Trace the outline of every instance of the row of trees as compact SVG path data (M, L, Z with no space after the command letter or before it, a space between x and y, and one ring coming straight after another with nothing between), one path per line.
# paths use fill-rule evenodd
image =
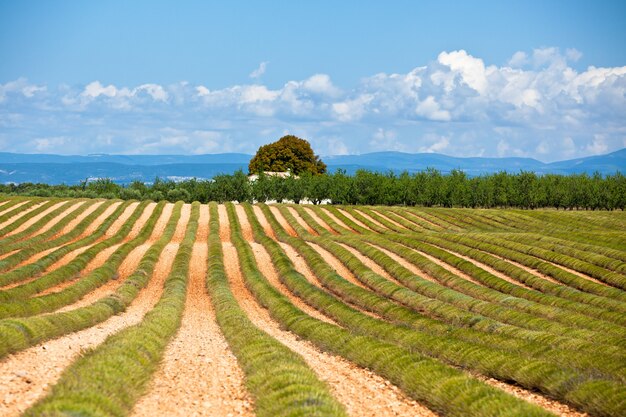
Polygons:
M106 198L166 200L191 202L226 201L292 201L298 203L306 199L316 204L327 200L335 204L434 206L453 207L504 207L533 208L550 207L568 209L624 209L626 205L626 177L620 173L606 176L581 174L571 175L537 175L531 172L512 174L504 172L476 177L469 177L461 171L456 170L444 175L433 169L413 174L379 173L361 170L350 176L340 169L332 174L314 175L305 173L298 177L293 176L284 178L261 174L257 180L251 182L241 170L231 175L220 175L209 181L190 180L181 182L164 181L157 178L151 185L136 181L124 187L106 179L75 185L18 184L0 185L0 193L12 195L30 195L52 197L102 197Z

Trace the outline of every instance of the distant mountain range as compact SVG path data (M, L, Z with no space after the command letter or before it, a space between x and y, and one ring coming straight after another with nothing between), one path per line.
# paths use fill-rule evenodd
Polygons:
M252 155L236 153L195 155L112 155L102 154L82 156L45 154L0 153L0 183L39 182L53 184L75 184L86 179L109 178L118 183L129 183L135 180L150 182L159 177L163 179L176 180L191 178L208 179L219 174L230 174L240 169L246 171ZM383 172L393 171L398 173L404 171L413 173L432 167L446 174L454 169L461 169L470 176L506 171L510 172L533 171L539 174L555 173L562 174L599 172L606 175L626 171L626 148L609 154L548 163L529 158L484 158L480 157L462 158L433 153L412 154L397 152L380 152L357 155L347 155L327 156L322 158L331 173L340 168L351 174L360 169Z

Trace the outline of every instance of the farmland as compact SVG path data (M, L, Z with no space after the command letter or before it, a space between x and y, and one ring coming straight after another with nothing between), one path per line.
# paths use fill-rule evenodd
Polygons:
M7 197L0 199L0 416L58 416L250 415L407 416L626 416L626 212L588 211L236 204Z

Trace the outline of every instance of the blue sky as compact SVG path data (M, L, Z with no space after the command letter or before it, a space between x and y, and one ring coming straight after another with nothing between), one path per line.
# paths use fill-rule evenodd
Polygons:
M99 153L179 153L254 152L257 147L290 132L307 138L321 155L391 150L410 152L438 152L458 156L527 156L547 161L604 153L626 147L626 24L626 1L471 1L304 2L114 1L0 1L0 151L76 154Z

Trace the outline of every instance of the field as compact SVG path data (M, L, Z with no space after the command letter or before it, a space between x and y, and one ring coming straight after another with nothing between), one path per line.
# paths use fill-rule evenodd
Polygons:
M0 198L0 416L313 416L626 416L626 212L616 211L497 210L350 206L321 206L177 203L91 199L45 199L32 197Z

